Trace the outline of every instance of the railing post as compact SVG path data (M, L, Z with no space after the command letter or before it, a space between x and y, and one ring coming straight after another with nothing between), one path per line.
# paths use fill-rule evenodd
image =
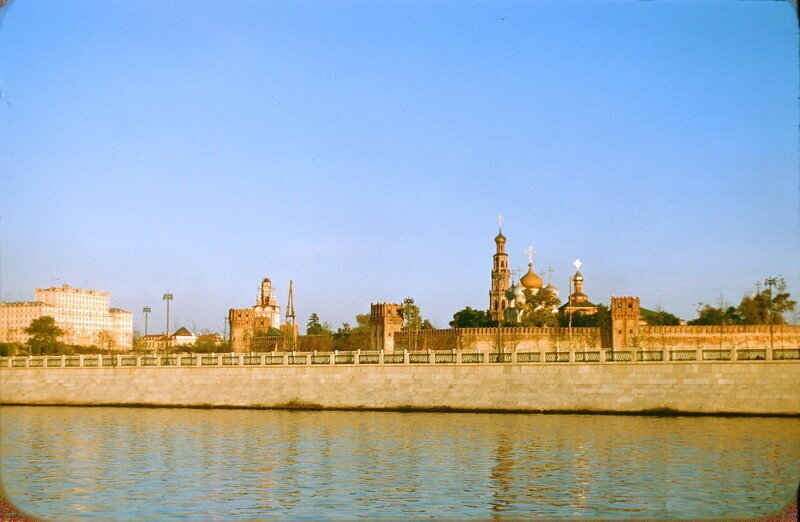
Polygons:
M703 359L702 357L703 353L703 349L702 348L698 346L696 349L696 353L695 360L698 361L702 361Z
M483 363L484 364L489 364L490 355L491 353L490 349L489 351L483 352L479 352L484 354Z
M379 351L379 365L383 365L384 363L384 351L383 349Z
M329 365L335 365L335 360L336 354L338 351L339 350L332 352L327 356L329 357L328 362Z
M193 357L196 357L197 361L196 362L196 366L201 366L202 364L202 354L192 354Z
M456 364L462 364L462 352L459 350L460 351L456 351Z
M409 353L407 349L405 349L403 350L404 360L404 364L408 365L410 363L409 358Z
M238 366L243 366L244 364L243 357L244 359L244 354L239 354L238 359L239 359L238 362L239 363Z
M432 353L430 349L428 351L427 349L429 360L429 364L435 364L435 353Z
M360 349L358 349L355 354L354 356L354 360L353 364L357 364L356 365L360 363L359 359L360 357Z
M83 355L79 355L79 367L83 367L83 360L84 356Z
M66 363L65 361L66 357L67 356L62 354L61 359L61 367L66 367Z

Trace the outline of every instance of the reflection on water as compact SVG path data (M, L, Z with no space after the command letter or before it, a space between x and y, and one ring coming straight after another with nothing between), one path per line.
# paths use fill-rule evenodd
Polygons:
M0 476L10 500L29 514L47 519L94 518L126 520L136 518L287 518L422 517L479 518L526 515L538 518L692 518L755 517L776 511L789 500L800 476L800 418L641 417L631 416L349 412L45 407L0 407Z

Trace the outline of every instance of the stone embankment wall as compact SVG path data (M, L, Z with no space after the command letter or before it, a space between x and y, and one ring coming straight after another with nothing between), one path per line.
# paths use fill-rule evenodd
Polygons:
M673 412L800 415L800 364L796 361L759 361L703 362L516 364L345 365L305 366L214 367L10 368L0 368L0 404L99 405L139 405L215 407L285 407L399 409L636 412L668 410Z

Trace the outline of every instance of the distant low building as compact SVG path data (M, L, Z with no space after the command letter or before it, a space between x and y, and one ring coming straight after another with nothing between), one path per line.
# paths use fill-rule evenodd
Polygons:
M213 345L217 346L223 344L226 340L218 333L213 333L209 334L202 334L197 336L197 344Z
M0 303L0 342L14 342L23 343L28 340L28 335L23 332L34 319L44 316L50 316L54 318L56 325L65 331L60 341L68 344L86 346L99 345L101 332L108 332L114 340L112 350L128 350L132 347L133 327L133 318L131 312L115 308L109 308L109 294L103 291L74 288L66 285L35 290L35 302Z
M187 346L195 344L197 340L197 336L184 327L180 327L171 337L171 342L172 346Z
M142 350L155 351L164 351L167 349L172 349L179 347L194 346L198 339L198 337L186 328L182 326L177 331L170 335L158 334L152 334L141 336L139 340Z
M163 334L150 334L139 337L138 339L141 349L149 351L155 351L162 350L168 345L167 343L168 337Z

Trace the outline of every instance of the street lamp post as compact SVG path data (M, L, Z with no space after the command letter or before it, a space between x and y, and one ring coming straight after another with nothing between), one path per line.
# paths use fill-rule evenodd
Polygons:
M773 353L773 328L772 305L772 287L777 285L777 278L773 277L765 279L764 283L768 290L768 321L769 327L770 345L767 360L771 360Z
M148 333L148 314L151 313L151 309L149 306L145 306L144 308L143 306L142 312L144 313L145 319L145 328L144 335L146 336Z
M170 301L173 300L173 294L169 293L165 293L162 298L166 303L166 325L165 330L166 344L165 353L168 353L169 349L170 340L169 331L169 313Z

